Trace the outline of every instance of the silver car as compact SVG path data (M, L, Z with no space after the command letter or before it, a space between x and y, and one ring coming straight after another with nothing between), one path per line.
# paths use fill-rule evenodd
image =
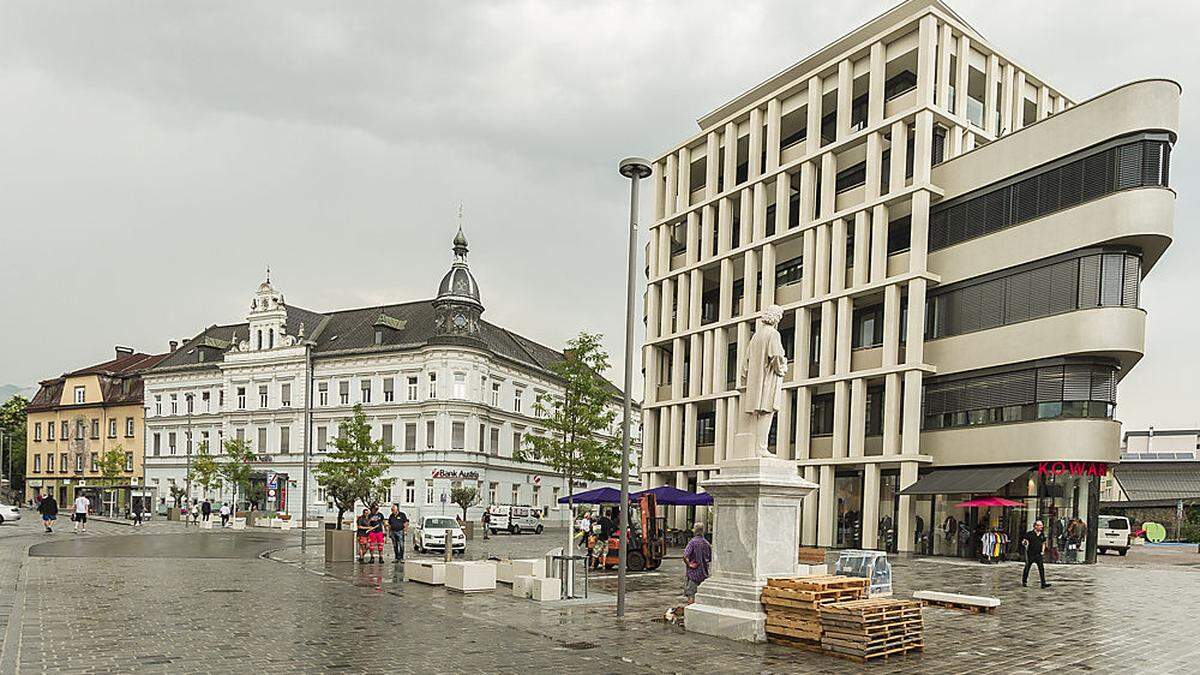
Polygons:
M466 543L465 535L457 522L453 517L441 516L426 516L421 519L414 532L414 547L417 552L422 553L436 551L444 553L446 532L451 531L451 543L453 553L465 553Z
M21 516L19 509L17 507L5 504L0 504L0 524L10 521L16 521L20 520Z

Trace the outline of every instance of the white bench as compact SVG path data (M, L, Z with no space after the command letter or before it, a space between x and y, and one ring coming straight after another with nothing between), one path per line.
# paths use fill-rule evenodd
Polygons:
M444 585L446 577L446 563L434 561L413 561L405 563L405 575L407 580L432 585Z
M998 598L982 596L977 596L924 590L914 592L913 598L935 606L940 606L977 612L990 613L1000 606L1001 602Z
M466 593L494 590L496 586L496 567L488 562L453 562L445 564L444 583L448 589Z

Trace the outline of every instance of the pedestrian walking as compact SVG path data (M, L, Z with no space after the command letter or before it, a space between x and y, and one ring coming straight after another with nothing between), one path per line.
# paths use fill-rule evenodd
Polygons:
M37 507L37 511L41 514L45 532L50 533L55 520L57 519L58 507L56 500L51 493L41 499Z
M1025 563L1022 575L1022 585L1026 587L1031 566L1036 563L1039 573L1041 588L1046 588L1052 585L1046 582L1044 564L1044 549L1045 545L1044 524L1040 519L1034 522L1033 529L1023 534L1022 545L1025 550Z
M86 533L86 524L90 505L90 501L84 494L79 494L74 501L74 514L73 516L75 533Z
M201 506L201 510L202 518L204 522L209 522L212 511L212 505L210 501L206 498L203 502Z
M398 505L393 504L391 508L391 512L387 520L387 527L392 540L395 559L395 562L400 562L404 560L405 548L405 540L408 523L408 518L406 514L400 510Z
M695 600L695 596L699 585L709 577L709 568L712 558L712 552L710 544L704 536L706 526L702 523L696 523L693 528L693 537L686 546L683 553L683 558L686 567L685 576L684 594L687 604L692 604Z
M230 516L231 510L227 503L223 503L219 510L219 514L221 519L221 527L223 528L227 527Z
M371 504L368 522L370 528L368 534L368 541L371 557L371 562L376 562L376 553L378 556L378 562L383 562L384 555L383 550L386 535L385 531L386 519L383 514L379 511L377 504Z
M491 519L489 511L485 509L481 517L481 523L483 531L483 539L485 540L489 539L490 525L490 521Z
M366 562L366 557L369 543L370 519L370 509L364 508L355 523L356 530L358 557L358 562Z
M135 498L132 508L133 523L134 527L140 527L142 524L144 506L141 499Z
M193 498L192 504L189 510L189 513L192 525L198 526L198 522L200 517L200 508L197 500Z

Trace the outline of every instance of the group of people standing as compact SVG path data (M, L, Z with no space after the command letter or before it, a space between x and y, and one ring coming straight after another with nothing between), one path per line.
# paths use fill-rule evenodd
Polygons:
M59 507L56 500L51 493L38 499L36 510L41 516L45 532L49 533L53 531L53 526L57 519ZM90 499L82 494L78 494L73 503L74 509L71 518L74 524L75 534L86 533L87 519L91 504Z
M404 561L405 540L409 521L407 515L396 504L392 505L390 514L386 517L380 512L377 504L373 504L368 508L364 508L355 522L358 548L357 561L362 562L384 562L384 542L390 537L393 546L394 562Z

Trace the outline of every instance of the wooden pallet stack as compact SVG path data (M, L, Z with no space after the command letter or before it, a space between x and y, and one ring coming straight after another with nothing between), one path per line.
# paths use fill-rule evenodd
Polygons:
M861 662L923 650L923 624L920 601L885 598L871 598L823 604L820 609L821 647L829 654Z
M800 546L798 553L798 562L807 565L822 565L826 564L826 552L825 548L817 547L810 547Z
M831 575L809 577L769 579L761 598L766 614L766 631L768 640L777 644L816 651L821 649L821 622L820 608L826 604L857 599L866 597L869 580L861 578Z

